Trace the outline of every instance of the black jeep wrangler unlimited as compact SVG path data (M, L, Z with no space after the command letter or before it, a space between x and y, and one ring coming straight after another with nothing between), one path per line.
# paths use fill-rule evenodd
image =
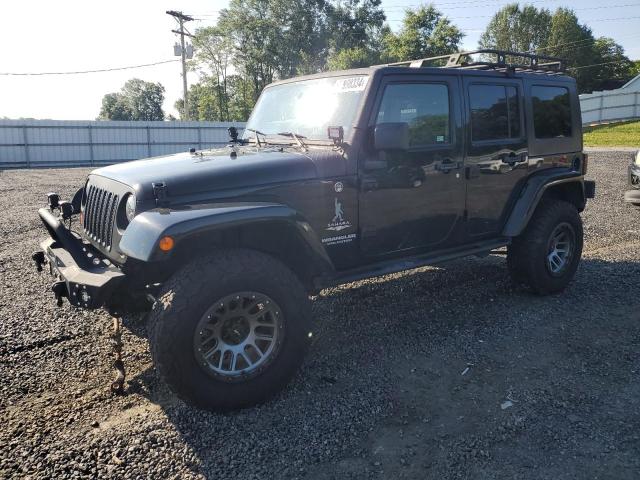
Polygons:
M240 138L233 128L229 147L122 163L93 171L71 202L60 202L54 193L39 214L50 235L33 256L39 267L48 262L56 296L82 308L106 308L117 316L150 298L149 333L152 356L158 372L180 398L203 409L224 410L262 403L285 386L301 363L312 334L309 296L325 287L508 247L507 265L515 281L542 295L564 290L576 272L584 243L580 214L596 186L584 180L588 160L582 151L581 117L575 80L563 74L560 60L512 52L482 51L483 59L493 54L498 60L473 60L477 52L291 79L272 84L264 90ZM78 214L78 232L66 225Z

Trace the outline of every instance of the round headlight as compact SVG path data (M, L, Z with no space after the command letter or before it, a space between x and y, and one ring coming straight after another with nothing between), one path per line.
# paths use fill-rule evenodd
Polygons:
M640 166L640 149L636 154L635 160L635 164L638 166Z
M125 207L125 212L127 220L130 222L133 220L136 214L136 198L134 194L130 194L127 199Z

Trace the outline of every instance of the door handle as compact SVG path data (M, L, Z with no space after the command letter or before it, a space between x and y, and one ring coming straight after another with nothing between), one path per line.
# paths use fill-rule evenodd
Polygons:
M528 157L526 152L519 154L514 153L516 152L511 151L511 152L500 155L500 160L504 163L509 164L513 164L522 162L526 161Z
M441 162L442 163L436 164L435 169L444 173L448 173L450 171L455 169L459 169L461 165L459 162L454 162L449 159L446 159Z

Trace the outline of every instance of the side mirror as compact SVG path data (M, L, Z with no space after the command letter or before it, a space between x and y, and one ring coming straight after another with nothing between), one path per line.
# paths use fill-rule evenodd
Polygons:
M409 149L409 125L405 122L396 122L392 123L383 123L379 124L374 127L374 148L379 151L405 151Z

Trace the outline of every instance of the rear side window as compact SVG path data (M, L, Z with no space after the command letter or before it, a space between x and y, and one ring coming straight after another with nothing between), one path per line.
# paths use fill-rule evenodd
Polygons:
M476 142L483 141L514 139L521 138L520 105L517 88L513 86L476 84L478 85L470 85L469 90L471 117L472 141Z
M395 122L409 123L410 146L425 146L445 144L450 143L449 96L448 86L443 84L426 84L412 83L410 84L390 84L385 88L380 108L377 115L376 124Z
M540 86L533 86L531 90L535 137L541 139L571 137L572 133L571 108L570 104L569 89L562 87Z

